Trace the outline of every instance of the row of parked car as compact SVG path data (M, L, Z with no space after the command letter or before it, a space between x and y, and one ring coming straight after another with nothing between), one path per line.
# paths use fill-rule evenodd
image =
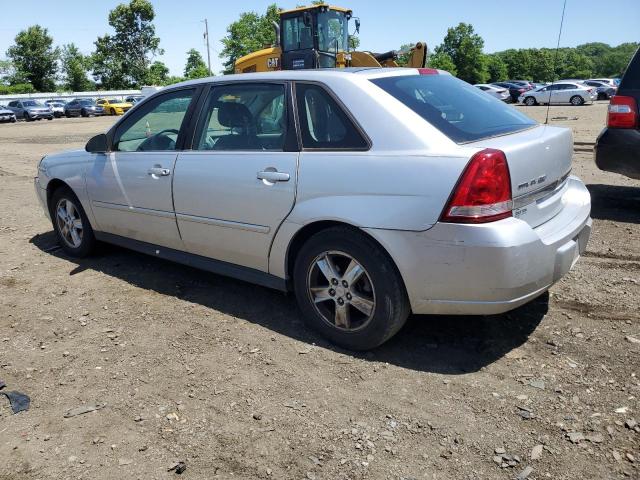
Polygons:
M86 117L104 115L122 115L143 98L142 96L128 96L124 101L116 99L106 99L102 98L97 100L78 98L69 101L62 99L52 99L42 102L32 99L16 100L9 102L7 106L0 105L0 122L15 122L20 119L27 121L32 121L45 119L50 120L64 116L68 118L76 116Z
M488 93L505 102L521 103L530 106L545 104L571 104L577 106L597 100L606 100L615 95L619 83L618 79L601 78L588 80L570 79L562 80L551 83L536 83L523 80L511 80L489 84L475 84L476 87Z

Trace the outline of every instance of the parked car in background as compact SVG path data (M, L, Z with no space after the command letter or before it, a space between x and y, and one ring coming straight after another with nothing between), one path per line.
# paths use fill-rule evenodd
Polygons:
M59 118L63 116L64 114L64 105L65 104L56 102L50 101L49 102L45 102L48 107L53 111L55 118Z
M495 97L502 101L511 101L511 96L508 89L506 88L488 84L475 84L474 86L479 89Z
M514 103L518 102L518 97L527 90L524 86L516 84L505 82L495 82L490 85L492 85L500 87L505 88L510 92L511 99Z
M0 122L9 122L14 123L17 121L16 116L13 110L8 109L5 105L0 105Z
M103 108L95 104L94 100L84 99L74 99L66 104L64 107L64 114L66 117L79 116L85 117L103 115Z
M596 78L592 79L588 79L588 81L594 81L604 83L613 87L617 87L618 86L620 82L613 78Z
M26 121L40 120L44 118L51 121L54 117L53 111L46 105L34 100L27 99L25 100L17 100L10 102L7 106L7 108L13 111L18 119L23 119Z
M68 101L69 100L61 99L50 99L43 102L47 105L51 104L52 103L58 103L63 105L64 106Z
M634 179L640 180L640 49L636 51L620 83L616 95L611 98L608 109L607 126L598 137L594 149L595 163L601 170L619 173Z
M576 106L582 105L589 102L593 102L597 97L595 88L577 83L554 83L554 84L534 90L530 90L523 93L518 97L518 102L530 106L541 104L570 104Z
M617 87L611 85L603 82L591 80L587 80L581 83L596 88L597 100L606 100L611 98L617 92Z
M144 97L140 95L141 96L130 96L125 98L125 102L130 103L133 105L134 105L143 99Z
M142 252L282 290L293 290L307 322L335 343L350 349L373 349L398 332L410 314L489 314L509 311L542 294L569 271L586 248L591 228L589 191L577 177L570 175L573 146L571 129L540 125L525 115L447 73L435 69L282 70L209 78L173 85L158 92L116 122L108 133L91 138L84 150L45 156L38 165L35 189L64 252L74 256L88 256L97 241L107 241Z
M525 80L506 80L507 83L510 83L523 86L525 89L530 90L534 88L534 84L532 82Z
M133 107L132 103L122 101L115 99L98 99L96 104L102 107L105 114L112 115L122 115Z

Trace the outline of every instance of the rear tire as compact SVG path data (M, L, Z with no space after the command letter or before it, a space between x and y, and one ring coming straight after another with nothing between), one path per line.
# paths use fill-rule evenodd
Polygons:
M399 331L404 324L410 312L410 306L402 279L397 269L389 257L370 237L355 229L347 227L334 227L315 234L302 247L295 261L293 278L296 297L308 325L337 345L353 350L367 350L379 346Z
M536 98L529 96L524 99L524 104L528 106L533 106L537 104Z
M583 98L582 97L578 95L573 95L575 96L571 97L570 102L573 106L580 106L584 104L585 103Z
M116 113L115 109L111 108L113 109L110 109L110 115L115 116L116 114Z
M28 112L25 111L24 114L24 119L26 122L30 122L34 120L33 119Z
M80 202L72 190L67 187L60 187L54 191L49 204L50 214L55 232L62 249L70 256L79 258L89 256L95 249L96 241L92 227Z

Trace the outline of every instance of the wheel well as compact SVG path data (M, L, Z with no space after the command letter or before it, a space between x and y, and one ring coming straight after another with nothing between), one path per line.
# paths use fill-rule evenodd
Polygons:
M58 179L53 179L47 183L47 207L51 210L51 199L55 191L62 187L70 188L64 181Z
M346 227L365 235L373 241L388 258L399 273L406 293L406 288L403 277L394 261L392 257L382 244L372 236L366 232L350 224L337 221L319 221L305 226L297 232L290 243L286 258L286 271L288 279L292 279L296 257L303 246L312 236L324 230L334 227ZM293 282L288 282L290 287Z

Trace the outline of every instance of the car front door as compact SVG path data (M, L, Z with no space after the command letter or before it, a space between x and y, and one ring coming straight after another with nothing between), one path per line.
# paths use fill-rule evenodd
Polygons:
M94 215L101 231L171 248L182 249L182 243L178 232L172 200L172 183L175 161L185 135L187 121L198 90L194 87L171 91L158 96L148 102L145 107L126 117L116 127L111 136L112 151L106 154L97 154L87 175L87 187Z
M267 272L270 245L278 227L292 209L295 197L297 164L299 154L287 84L283 82L248 83L236 82L211 87L201 112L193 140L192 150L181 152L177 160L174 181L174 202L178 225L186 250L192 253Z

